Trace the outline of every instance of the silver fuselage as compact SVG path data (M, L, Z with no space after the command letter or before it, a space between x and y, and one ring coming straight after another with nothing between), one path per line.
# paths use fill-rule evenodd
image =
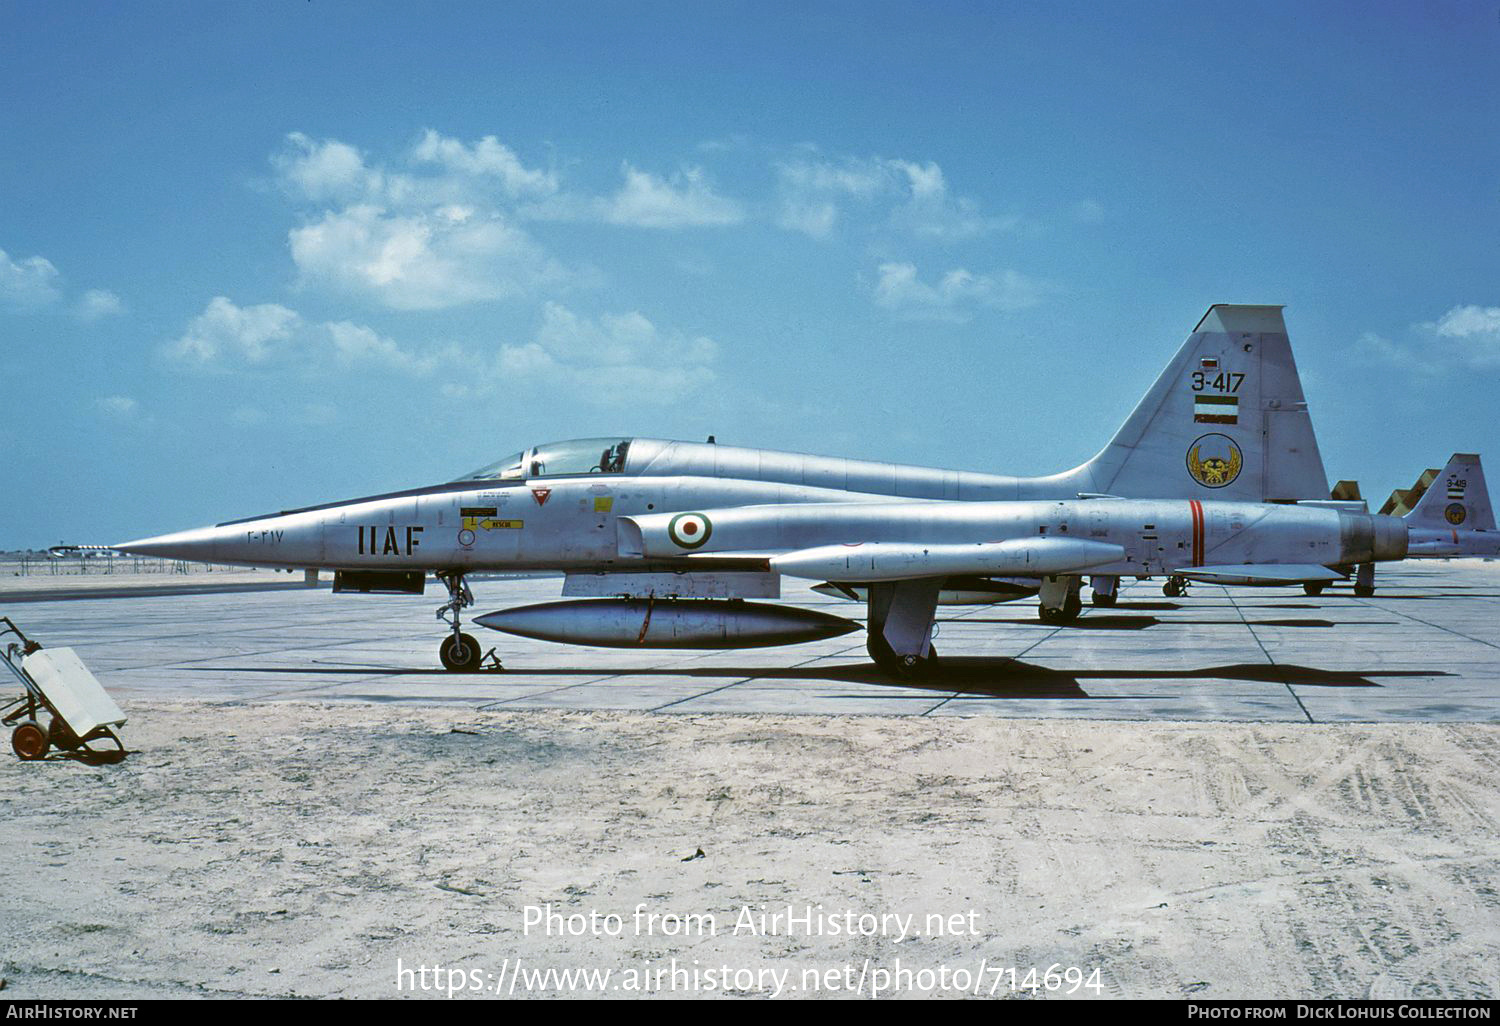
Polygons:
M901 499L804 484L686 476L583 475L511 482L473 482L262 517L130 543L132 551L214 562L260 566L370 570L517 571L538 570L637 571L706 567L717 560L753 560L818 546L872 543L972 545L1027 538L1076 539L1121 547L1118 561L1089 569L1094 573L1153 574L1212 563L1348 564L1405 553L1405 528L1398 519L1326 509L1256 503L1129 499L962 501ZM678 545L672 539L671 520L685 511L708 518L714 536L704 544Z

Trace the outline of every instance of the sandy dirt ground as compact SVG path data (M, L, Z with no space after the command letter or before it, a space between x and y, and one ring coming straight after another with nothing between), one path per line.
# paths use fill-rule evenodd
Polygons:
M0 890L0 965L6 997L441 996L453 984L520 996L591 991L531 975L547 969L610 970L604 992L773 996L868 994L882 982L892 995L1010 992L1030 968L1056 967L1059 998L1073 966L1106 997L1495 997L1500 986L1500 727L1477 725L1258 726L874 717L673 716L551 711L497 712L355 704L133 704L125 739L138 752L114 767L0 759L0 841L8 886ZM787 914L801 917L744 929L743 911Z

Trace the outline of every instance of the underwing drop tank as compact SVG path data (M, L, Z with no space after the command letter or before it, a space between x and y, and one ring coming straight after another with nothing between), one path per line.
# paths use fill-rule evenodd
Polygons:
M728 600L587 599L544 603L493 612L474 618L482 626L519 636L562 643L623 648L733 649L794 644L840 636L861 629L858 622L821 612L777 605Z

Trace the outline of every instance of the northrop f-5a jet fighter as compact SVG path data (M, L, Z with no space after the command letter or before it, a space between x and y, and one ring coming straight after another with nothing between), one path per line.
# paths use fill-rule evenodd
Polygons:
M1110 443L1086 464L1050 477L1021 478L700 443L614 437L539 444L444 484L269 514L119 545L128 552L221 563L334 570L334 591L422 592L429 572L447 588L449 600L437 613L450 625L439 656L449 670L477 669L481 648L461 627L461 612L474 601L465 575L485 571L562 571L565 601L480 615L479 624L529 637L591 645L728 648L801 642L856 630L853 620L745 599L779 598L782 575L828 582L866 595L868 651L882 668L906 675L931 665L934 609L943 592L1028 586L1038 590L1043 620L1062 623L1077 616L1082 575L1111 595L1120 575L1277 576L1289 582L1327 578L1327 566L1401 558L1407 547L1406 525L1398 518L1294 505L1298 500L1327 495L1327 484L1279 306L1212 307Z

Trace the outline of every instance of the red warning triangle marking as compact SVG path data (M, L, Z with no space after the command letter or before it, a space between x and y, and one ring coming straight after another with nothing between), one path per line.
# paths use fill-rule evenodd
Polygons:
M550 488L532 488L531 493L539 506L545 505L552 491Z

